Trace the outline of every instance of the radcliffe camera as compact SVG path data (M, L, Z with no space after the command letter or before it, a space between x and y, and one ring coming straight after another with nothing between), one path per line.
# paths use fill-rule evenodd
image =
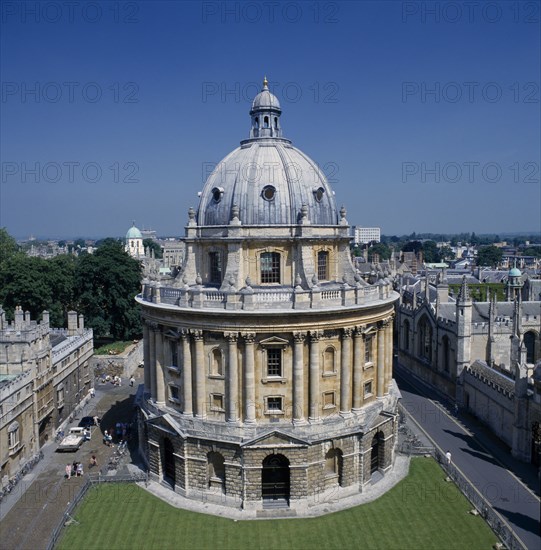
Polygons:
M156 2L99 0L89 3L7 1L2 4L0 186L0 517L2 548L9 550L172 548L251 550L275 547L303 550L324 546L348 549L540 549L541 403L541 225L539 69L541 53L540 2L446 2L262 1Z

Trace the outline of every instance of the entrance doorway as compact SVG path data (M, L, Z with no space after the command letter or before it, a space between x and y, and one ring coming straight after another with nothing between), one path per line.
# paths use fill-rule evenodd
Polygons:
M163 479L168 483L174 488L175 484L175 480L176 474L174 453L173 444L169 438L164 438L163 443L162 463L163 473Z
M290 466L289 461L285 456L278 454L268 455L263 461L262 466L262 496L264 501L281 501L289 505L290 493Z
M378 432L374 437L372 441L371 448L371 452L370 473L373 474L379 470L380 466L380 455L383 451L383 436L382 432Z

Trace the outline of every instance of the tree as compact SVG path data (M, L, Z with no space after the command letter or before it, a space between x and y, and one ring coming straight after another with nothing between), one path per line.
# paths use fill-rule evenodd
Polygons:
M477 258L477 264L480 266L484 266L495 267L502 261L503 253L501 249L493 245L487 245L479 248Z
M452 249L448 246L444 246L439 249L440 256L440 261L444 261L451 260L455 259L455 254Z
M5 227L0 229L0 264L6 261L19 251L19 247L17 243L13 237L8 233Z
M85 316L87 325L94 328L97 338L109 336L119 340L125 340L141 336L139 309L134 299L135 295L140 291L141 271L141 264L124 251L123 245L119 242L108 238L100 246L94 254L81 256L78 260L75 276L75 291L78 298L78 308Z
M386 244L379 242L381 243L375 243L368 248L368 261L372 261L374 254L378 255L380 260L386 260L390 259L391 255L391 250Z
M423 245L420 241L414 240L416 241L409 241L404 244L402 248L402 251L406 252L410 252L412 251L416 253L416 254L423 249Z
M438 263L440 260L440 255L438 247L436 242L432 240L429 240L424 242L422 246L423 254L424 261L428 263Z
M160 259L163 257L163 254L161 246L155 241L152 239L148 238L143 240L143 245L144 249L148 248L150 251L150 249L154 251L154 254L155 258Z

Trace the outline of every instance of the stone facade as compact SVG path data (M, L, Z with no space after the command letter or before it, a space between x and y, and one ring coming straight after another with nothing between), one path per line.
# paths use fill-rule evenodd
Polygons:
M486 423L494 433L510 446L514 455L524 461L540 463L537 448L533 443L539 421L532 383L535 365L541 358L541 304L538 300L522 301L521 272L514 267L509 273L507 284L507 301L498 303L495 294L485 302L475 302L469 297L468 284L464 278L458 298L450 298L444 272L438 277L435 285L429 285L427 281L419 293L419 285L402 284L396 319L397 350L400 364L414 375L424 380Z
M250 510L272 502L299 508L334 491L340 496L360 491L376 470L384 474L392 467L396 432L398 390L392 378L393 305L398 297L385 275L370 281L354 269L349 252L349 229L345 209L337 210L333 192L315 164L282 136L279 102L265 87L253 104L251 137L219 165L204 187L198 212L189 210L183 263L176 277L148 277L138 298L144 323L145 398L141 401L141 431L152 475L188 497L209 499ZM258 183L246 177L248 167L278 162L272 176ZM294 163L297 167L295 179L291 171Z
M31 320L29 312L23 312L20 307L16 308L13 322L8 322L4 311L0 308L0 476L3 484L16 473L26 461L39 451L40 447L53 436L55 431L76 409L88 395L93 380L89 360L93 353L93 331L84 327L83 317L75 312L68 312L68 329L56 329L49 327L49 314L44 310L41 322Z

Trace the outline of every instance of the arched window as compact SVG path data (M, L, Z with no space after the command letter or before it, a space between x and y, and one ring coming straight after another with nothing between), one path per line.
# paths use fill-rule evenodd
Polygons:
M277 131L278 128L278 119L276 116L274 119L274 126Z
M264 128L269 128L269 118L270 117L266 116L264 118Z
M403 348L405 351L409 351L410 328L410 324L408 320L405 320L403 326Z
M261 278L261 284L272 283L281 283L280 270L280 254L276 252L266 252L261 254L260 258Z
M225 470L224 457L218 452L210 451L207 456L208 466L207 464L208 478L208 487L220 489L225 493Z
M318 281L325 281L329 279L329 271L328 267L329 259L329 253L326 251L319 251L317 257Z
M419 357L423 358L430 362L431 362L432 358L432 328L425 315L419 323L418 328L419 339L418 340L418 353Z
M179 366L178 357L178 342L175 340L171 340L170 343L170 349L171 361L170 366L178 367Z
M221 284L222 280L222 269L221 256L219 252L209 252L209 282L212 284Z
M529 331L524 334L524 345L526 349L526 363L535 363L535 358L536 360L535 353L536 335L534 331Z
M326 453L325 458L325 476L328 478L334 478L338 485L342 485L343 452L339 449L333 448Z
M214 348L211 352L210 357L211 363L210 367L210 371L211 375L218 376L223 376L224 372L223 371L223 358L220 348Z
M443 354L443 361L444 371L448 373L450 370L450 342L448 337L444 336L442 340L443 348L442 352Z
M255 120L255 125L256 129L259 129L259 117L256 117Z
M335 372L335 350L331 345L325 349L324 354L324 359L323 364L324 368L324 372L328 373Z

